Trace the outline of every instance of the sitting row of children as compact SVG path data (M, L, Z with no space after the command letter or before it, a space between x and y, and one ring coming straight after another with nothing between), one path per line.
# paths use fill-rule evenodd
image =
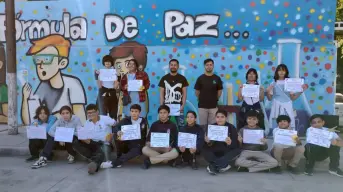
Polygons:
M74 163L76 152L89 160L88 173L93 175L101 168L118 168L128 161L143 154L145 158L142 167L147 170L152 165L160 163L167 163L173 166L188 164L194 169L198 169L196 157L200 152L208 163L207 170L212 175L228 171L232 166L236 166L239 172L281 172L281 165L286 159L288 169L293 173L298 174L297 165L304 154L306 158L305 175L312 175L315 162L330 158L329 173L338 176L343 176L342 172L339 168L339 150L343 142L335 132L333 136L330 149L307 143L304 147L298 137L294 137L295 148L274 143L270 155L267 151L268 147L266 138L261 139L261 144L247 144L243 142L245 129L262 130L258 126L258 114L253 111L249 111L246 116L247 125L238 132L234 126L227 122L227 112L222 110L216 111L216 121L215 125L228 127L228 134L225 142L212 141L208 139L207 134L196 122L196 113L192 111L187 112L187 125L179 131L198 135L195 149L186 149L177 145L178 131L176 125L169 120L170 107L162 104L158 109L159 120L153 123L149 129L146 120L140 116L141 107L135 104L130 107L130 117L126 117L118 123L109 117L100 115L96 105L91 104L86 107L88 119L86 123L87 127L91 127L98 132L92 139L84 140L78 140L76 131L72 143L58 143L62 146L65 146L69 154L68 159L69 163ZM47 140L30 140L29 148L32 156L26 160L31 161L39 158L32 166L32 168L39 168L47 165L48 160L52 160L52 151L55 145L54 134L57 127L68 127L75 128L82 126L78 117L72 115L70 107L66 106L62 107L60 111L61 117L53 123L55 118L49 113L46 107L42 106L37 109L35 125L40 124L46 124L48 135ZM138 124L141 129L141 140L121 141L122 132L120 128L124 125L133 125ZM170 133L169 148L155 148L150 145L151 133ZM282 115L277 118L278 127L273 130L274 135L279 129L290 129L290 117ZM310 120L312 128L324 129L324 119L319 115L313 115ZM113 160L109 156L115 142L117 150L117 157Z

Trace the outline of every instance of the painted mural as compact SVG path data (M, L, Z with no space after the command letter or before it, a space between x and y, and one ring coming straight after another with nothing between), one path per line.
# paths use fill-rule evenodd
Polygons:
M224 105L240 105L237 100L239 84L245 83L245 72L252 67L257 69L260 77L260 83L266 88L272 82L275 69L278 64L285 63L289 68L291 77L303 77L309 88L301 97L294 102L294 106L297 111L296 126L301 133L308 124L307 119L313 113L334 114L335 79L336 73L336 50L333 41L336 1L332 0L250 0L214 0L210 2L203 0L175 1L139 0L104 0L100 1L90 0L77 1L57 0L58 1L16 2L16 24L18 84L18 121L26 124L31 121L33 109L40 104L45 104L55 114L61 105L67 104L72 106L74 113L85 119L84 109L87 104L96 102L98 90L94 72L102 67L101 59L105 55L111 55L114 59L117 72L121 75L127 73L127 59L136 58L141 69L148 73L151 84L149 91L148 118L149 122L156 121L159 95L158 84L161 77L169 71L168 61L173 58L180 60L179 72L187 77L189 84L186 110L196 110L197 102L193 87L198 76L204 72L203 59L212 58L215 62L215 70L225 83L223 94L219 102ZM0 42L5 43L4 4L0 2ZM266 100L263 105L268 115L271 103ZM6 109L0 112L0 119L6 116ZM122 112L121 101L117 109ZM7 87L0 80L0 86ZM0 103L3 108L7 105Z

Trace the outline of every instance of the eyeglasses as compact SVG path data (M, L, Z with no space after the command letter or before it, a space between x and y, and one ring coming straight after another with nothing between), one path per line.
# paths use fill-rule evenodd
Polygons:
M40 64L46 65L50 65L55 57L59 58L63 58L65 57L61 57L57 55L51 54L39 54L41 55L36 55L32 56L34 64L37 65L42 65Z

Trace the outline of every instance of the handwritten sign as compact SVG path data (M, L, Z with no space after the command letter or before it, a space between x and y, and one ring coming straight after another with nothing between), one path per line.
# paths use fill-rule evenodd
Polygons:
M224 142L228 136L228 128L229 127L225 126L209 125L208 128L208 135L207 135L209 139L209 140L214 141L219 141Z
M30 139L47 139L46 126L39 125L37 126L28 126L27 129L27 138Z
M186 133L182 132L179 132L178 137L178 146L180 147L191 148L196 149L196 147L197 135L195 134Z
M100 69L100 73L99 77L100 81L115 81L117 80L116 71L115 69Z
M154 132L152 133L151 134L151 147L160 147L167 148L169 147L170 135L169 133L160 133Z
M123 133L122 137L121 135L121 140L125 141L126 140L136 140L141 139L141 133L140 126L139 124L135 124L133 125L127 125L121 126L121 130Z
M167 104L167 107L168 105L170 109L170 113L169 116L180 116L180 111L181 105L179 104Z
M307 143L309 143L320 146L327 148L330 148L332 137L333 139L333 133L326 130L315 128L309 128L307 131L307 135L306 139Z
M302 86L304 83L304 79L298 78L286 78L285 81L285 91L290 92L296 93L299 92L303 92L303 90Z
M83 140L92 139L93 134L93 130L86 127L79 127L81 128L77 128L77 135L79 140Z
M128 91L140 91L142 86L143 86L143 81L141 80L129 80L128 83Z
M75 128L58 127L56 129L54 140L56 141L63 142L72 143L73 139L73 135L74 135Z
M252 130L244 129L243 132L243 143L250 144L262 144L261 139L264 138L264 131L262 130Z
M292 130L280 129L275 133L274 139L274 143L283 144L283 145L292 146L296 146L296 143L293 138L295 136L297 136L297 131Z
M252 97L256 98L256 97L258 98L259 97L260 89L260 85L259 85L243 84L242 92L242 96L245 97Z

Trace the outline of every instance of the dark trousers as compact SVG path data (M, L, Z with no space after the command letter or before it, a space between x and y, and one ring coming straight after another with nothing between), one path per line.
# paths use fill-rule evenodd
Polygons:
M331 145L330 148L327 148L311 144L309 144L309 143L305 145L305 155L304 153L306 160L306 169L310 171L312 171L314 167L316 161L322 161L328 158L330 158L330 162L329 167L330 170L335 170L339 167L340 155L340 147Z
M43 150L41 151L40 156L42 156L48 158L50 157L54 148L56 142L54 141L54 137L51 137L49 134L46 141L46 143ZM73 148L72 143L65 143L65 147L68 153L69 154L75 157L76 155L76 153ZM74 140L77 138L74 136L73 140Z
M118 99L116 93L117 92L113 89L108 89L103 87L101 88L100 88L98 96L98 104L101 114L101 115L105 115L109 114L110 117L114 119L117 119L118 105ZM106 94L105 95L105 96L102 95Z
M38 157L40 152L44 147L46 143L46 140L42 139L29 139L29 148L31 156Z
M98 166L98 168L105 159L105 153L102 148L102 143L100 142L96 142L92 140L91 140L89 144L87 144L78 140L74 140L73 143L73 147L77 153L91 161L96 163Z
M117 150L117 155L118 157L116 161L116 164L122 164L132 159L141 155L142 155L142 148L140 145L127 143L128 142L116 142Z
M201 153L205 159L208 163L213 164L219 168L219 169L227 167L230 164L234 163L234 162L238 157L240 155L241 151L240 149L234 149L226 151L220 152L215 151L209 147L204 147Z
M196 153L192 154L190 153L189 149L186 149L185 152L181 153L181 155L183 162L190 162L196 159Z

